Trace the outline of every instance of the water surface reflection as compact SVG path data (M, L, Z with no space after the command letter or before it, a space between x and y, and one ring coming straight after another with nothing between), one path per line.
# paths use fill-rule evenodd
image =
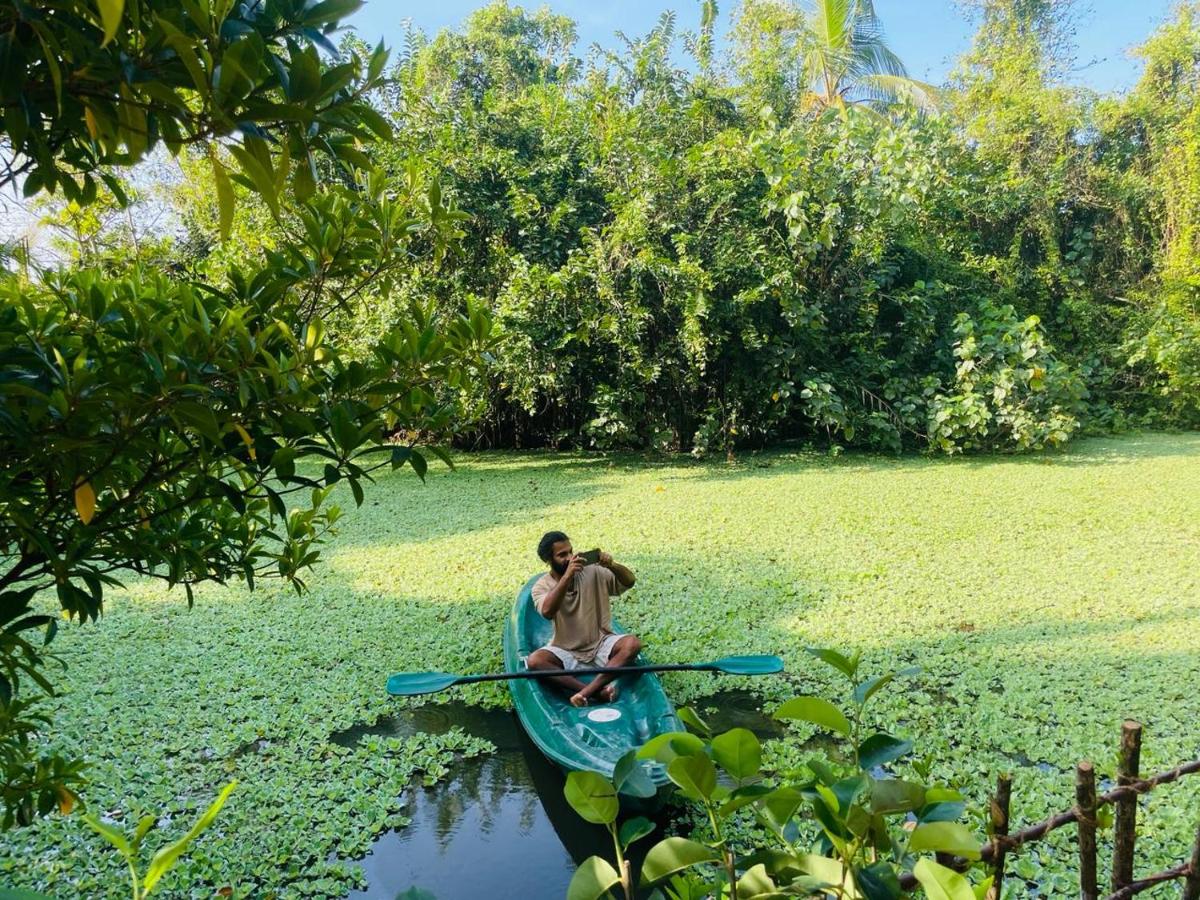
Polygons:
M446 780L431 787L414 786L407 792L409 827L382 835L360 864L368 878L368 889L351 894L357 900L394 900L414 888L439 900L562 900L577 865L591 855L612 856L611 841L606 830L581 820L563 798L564 775L544 758L522 730L514 713L452 704L429 704L391 717L370 728L356 728L334 736L337 742L351 745L365 735L409 736L419 733L444 733L455 726L491 741L498 750L491 755L462 762ZM778 725L759 711L757 696L747 691L728 691L700 701L699 708L717 708L708 720L718 731L737 726L749 728L765 739L780 735ZM636 846L644 852L656 842L653 836ZM661 836L669 824L665 812L659 822Z

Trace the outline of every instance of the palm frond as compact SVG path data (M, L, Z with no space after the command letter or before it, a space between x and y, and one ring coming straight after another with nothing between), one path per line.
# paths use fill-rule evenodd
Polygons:
M875 13L873 0L811 0L806 30L809 43L803 62L803 82L813 92L815 105L830 108L863 101L879 105L908 101L924 111L937 107L937 91L931 86L909 79L903 62L885 43L882 24Z
M855 6L858 0L815 0L811 27L819 43L830 50L836 50L846 47L850 42L856 10Z
M855 48L855 62L854 69L865 75L870 74L880 74L901 77L908 77L907 69L897 55L881 41L877 38L873 41L858 43Z
M877 125L881 125L886 124L889 120L885 114L871 105L861 103L857 103L849 106L846 113L847 118L852 117L865 117Z
M941 92L936 86L907 77L888 74L864 75L858 79L857 90L867 100L882 104L909 103L922 112L927 113L936 112L941 105Z

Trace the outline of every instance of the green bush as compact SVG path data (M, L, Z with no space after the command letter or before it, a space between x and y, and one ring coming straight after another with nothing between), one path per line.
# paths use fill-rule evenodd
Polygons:
M1086 391L1078 374L1055 357L1034 315L1020 321L1011 305L997 308L986 304L976 317L963 312L956 319L954 352L957 362L952 393L936 393L930 404L929 436L933 445L946 452L967 450L1040 449L1064 444L1079 427Z

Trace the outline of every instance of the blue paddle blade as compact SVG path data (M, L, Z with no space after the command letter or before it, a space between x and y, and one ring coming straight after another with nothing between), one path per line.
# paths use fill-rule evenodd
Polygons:
M411 696L437 692L450 687L459 681L462 676L445 673L432 672L395 673L387 679L387 692L392 695L403 696Z
M782 672L784 668L783 660L779 656L767 655L747 655L745 656L729 656L715 661L710 665L718 671L730 674L751 676L773 674Z

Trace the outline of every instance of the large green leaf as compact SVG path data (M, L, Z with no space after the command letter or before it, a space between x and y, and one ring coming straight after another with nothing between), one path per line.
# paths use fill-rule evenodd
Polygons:
M588 771L568 772L563 792L570 806L585 820L597 824L606 825L615 821L619 810L619 803L616 790L609 781L597 773Z
M932 822L919 825L910 833L908 847L913 852L929 851L949 853L969 859L980 859L981 844L964 824L953 822Z
M913 874L921 884L928 900L976 900L976 895L970 884L964 876L927 858L923 858L918 861L913 870Z
M870 805L872 813L883 814L913 811L921 808L926 802L926 792L924 787L918 784L897 779L883 779L871 781Z
M712 741L712 751L714 760L732 776L738 779L748 779L758 774L761 764L761 745L757 737L746 728L735 728L715 737Z
M717 784L717 772L712 762L707 755L699 754L698 755L678 756L667 764L667 775L679 788L682 795L689 799L698 800L710 798Z
M955 821L961 818L966 809L966 803L961 801L944 802L930 802L927 794L925 804L916 812L918 823L933 822Z
M690 707L680 707L677 711L678 718L689 728L697 734L706 738L712 733L707 723Z
M618 792L629 796L643 799L653 797L657 792L657 788L646 769L644 763L638 759L636 750L631 750L620 758L614 766L613 783Z
M736 888L736 896L742 898L750 898L775 892L776 886L767 873L765 866L761 863L748 868L738 880Z
M123 831L102 821L94 815L89 814L83 816L83 820L87 825L121 853L123 857L129 858L131 854L131 848L127 838Z
M638 816L623 822L618 833L618 838L622 847L626 848L637 841L653 832L656 827L655 823L644 817Z
M705 742L695 735L685 732L668 732L656 736L642 746L638 751L638 757L644 759L653 759L664 764L668 763L677 756L686 755L703 754L705 750Z
M828 730L847 736L851 734L851 727L847 718L838 708L828 701L818 697L802 696L785 702L774 714L778 719L796 719L810 722Z
M840 861L830 858L814 854L800 854L797 858L800 864L806 872L825 883L840 886L843 896L847 900L859 900L862 896L854 883L853 879Z
M725 816L738 809L756 802L773 793L774 789L764 784L751 784L737 788L726 797L722 798L719 814Z
M580 865L574 874L567 888L567 900L598 900L606 895L609 890L620 882L620 875L609 862L598 856L591 856Z
M213 149L209 155L212 170L218 209L218 218L219 234L222 240L228 239L232 226L235 207L235 194L227 170Z
M895 760L909 753L913 746L912 741L902 740L886 734L879 733L872 735L862 742L858 750L859 764L863 770L870 770Z
M804 803L806 798L800 791L787 785L775 790L763 799L762 804L764 815L777 829L782 829Z
M643 885L651 884L683 869L703 863L719 862L721 858L720 854L712 848L698 842L683 837L669 837L655 845L647 854L642 866L641 881Z
M146 894L150 893L161 879L174 865L179 858L199 835L212 824L220 810L237 784L236 780L229 783L187 833L177 841L159 850L154 856L145 874L143 888Z
M901 885L894 869L888 861L880 861L870 866L855 870L854 875L859 889L867 900L899 900L903 895Z
M844 812L849 809L868 786L870 781L869 776L862 774L842 779L830 786L833 794L837 797L836 808Z
M858 656L849 658L837 651L829 648L810 648L805 648L808 653L820 659L852 679L854 678L858 668Z

